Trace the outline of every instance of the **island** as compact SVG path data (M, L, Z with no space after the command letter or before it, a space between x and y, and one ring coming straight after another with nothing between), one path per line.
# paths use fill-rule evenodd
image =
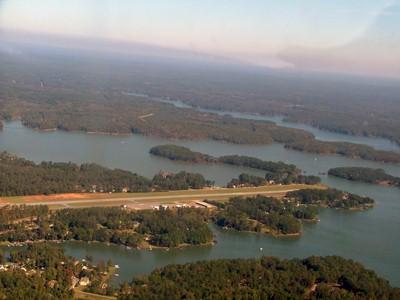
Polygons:
M250 168L266 171L264 179L246 174L242 174L239 178L239 180L234 180L227 184L230 186L244 185L253 186L257 186L265 184L289 184L293 183L308 184L312 185L321 182L319 177L310 175L306 176L302 174L302 171L292 164L288 164L280 162L265 161L254 157L235 155L228 155L219 157L215 157L205 154L199 152L195 152L186 147L168 144L156 146L150 149L150 154L172 160L194 163L217 163Z
M382 169L376 169L364 167L339 167L337 168L333 168L328 171L328 175L337 177L349 180L354 181L369 183L383 185L387 185L400 187L400 177L396 177L388 174Z
M337 142L321 141L314 139L304 139L302 140L298 140L291 143L286 143L285 148L304 152L320 154L327 155L339 155L352 158L368 160L381 162L388 163L399 163L400 154L396 152L383 150L377 150L370 146L366 145L349 143L350 142Z

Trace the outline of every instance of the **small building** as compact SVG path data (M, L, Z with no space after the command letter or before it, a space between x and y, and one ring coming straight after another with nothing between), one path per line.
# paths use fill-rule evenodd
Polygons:
M163 178L165 179L166 178L173 175L173 173L163 170L160 170L158 174L159 175Z
M90 284L90 280L89 278L85 276L86 277L82 277L79 281L79 285L82 286L88 286Z
M47 282L48 287L53 288L54 288L57 283L57 281L55 280L51 280Z

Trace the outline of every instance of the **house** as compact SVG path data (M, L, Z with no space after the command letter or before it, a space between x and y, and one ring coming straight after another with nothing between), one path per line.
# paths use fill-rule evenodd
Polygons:
M55 280L51 280L47 282L48 287L53 288L54 288L57 283L57 281Z
M163 178L165 179L166 178L173 175L173 173L163 170L160 170L158 174L159 175Z
M89 278L85 276L86 277L82 277L79 281L79 285L82 286L88 286L90 284L90 280Z
M105 289L108 287L108 284L104 282L104 283L101 284L100 288L104 290Z

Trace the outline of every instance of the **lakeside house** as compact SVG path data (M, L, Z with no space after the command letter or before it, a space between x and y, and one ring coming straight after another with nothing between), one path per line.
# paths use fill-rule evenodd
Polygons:
M82 277L79 281L79 285L82 286L88 286L90 284L90 280L89 278L85 276L86 277Z

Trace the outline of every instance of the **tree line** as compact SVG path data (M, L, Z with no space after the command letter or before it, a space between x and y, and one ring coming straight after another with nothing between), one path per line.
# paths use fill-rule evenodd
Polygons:
M212 216L214 223L221 227L234 229L240 231L247 231L262 232L277 235L300 234L302 229L302 221L317 221L318 213L317 207L328 207L340 209L357 210L370 208L374 203L373 199L356 195L333 189L319 190L321 189L306 189L286 193L285 199L278 199L269 197L261 196L242 198L241 197L233 198L226 202L222 202L210 200L205 201L219 208Z
M303 259L280 259L273 257L265 257L254 259L222 259L167 266L155 270L147 275L137 276L129 283L124 283L115 288L110 285L105 275L110 272L111 262L98 261L96 265L89 257L85 262L66 256L63 249L54 245L41 243L14 250L10 254L8 258L1 261L9 269L0 272L0 295L2 299L39 299L48 300L55 299L66 300L74 298L73 279L89 278L89 284L85 290L97 294L115 296L120 300L143 299L285 299L371 299L394 300L400 298L400 289L392 287L387 280L382 279L373 271L366 269L362 264L336 256L319 257L314 256Z
M334 154L352 158L362 158L360 159L375 161L387 163L400 163L400 154L392 151L380 150L374 149L373 147L366 145L349 143L347 142L335 142L321 141L313 139L304 139L285 144L285 147L291 149L299 151L320 154Z
M44 162L37 164L31 161L2 152L0 155L0 196L14 196L44 194L67 193L75 192L79 193L86 192L145 192L155 190L168 190L172 189L176 190L193 188L198 189L213 185L212 181L207 180L200 174L189 173L183 171L176 174L170 173L156 174L152 180L131 172L119 169L109 169L96 164L84 164L80 165L72 163L50 162Z
M207 224L209 211L191 208L165 209L161 207L159 210L135 211L118 207L100 208L64 209L50 212L46 206L35 207L19 206L7 206L0 209L0 215L9 215L8 219L1 226L0 241L15 242L38 241L65 241L72 240L105 242L123 245L131 247L147 247L147 244L163 247L175 247L186 244L193 245L205 244L211 242L213 235Z
M376 169L364 167L340 167L336 168L333 168L328 171L328 175L329 175L349 180L377 184L384 184L391 185L400 186L400 177L396 177L388 174L382 169Z
M57 299L73 299L74 295L73 289L77 283L81 278L88 278L91 284L96 282L103 281L104 272L109 271L110 262L107 266L104 262L100 262L96 265L85 262L81 262L65 254L63 249L52 244L40 243L38 244L30 244L25 247L12 250L8 257L2 257L1 265L7 269L0 271L0 297L3 299L38 299L48 300ZM114 289L107 284L103 285L103 294L114 294Z
M119 300L148 299L377 299L400 299L400 289L391 287L387 281L377 276L375 272L366 269L359 263L336 256L312 257L304 259L280 259L272 257L263 257L259 259L228 259L197 262L180 265L170 265L156 270L148 275L134 278L131 283L122 285L119 292Z
M285 196L304 205L314 205L325 206L333 208L344 209L368 209L374 205L374 201L372 198L349 193L335 189L331 188L327 189L306 189L289 192Z
M299 183L304 184L316 184L320 182L320 178L316 176L310 176L302 175L302 171L292 164L288 164L280 162L265 161L254 157L235 155L228 155L219 157L215 157L205 154L199 152L195 152L186 147L168 144L156 146L150 149L150 154L174 160L195 163L218 163L261 170L266 172L264 180L248 174L243 174L239 177L239 181L235 179L227 185L229 186L238 185L254 185L256 186L270 183L283 184Z

